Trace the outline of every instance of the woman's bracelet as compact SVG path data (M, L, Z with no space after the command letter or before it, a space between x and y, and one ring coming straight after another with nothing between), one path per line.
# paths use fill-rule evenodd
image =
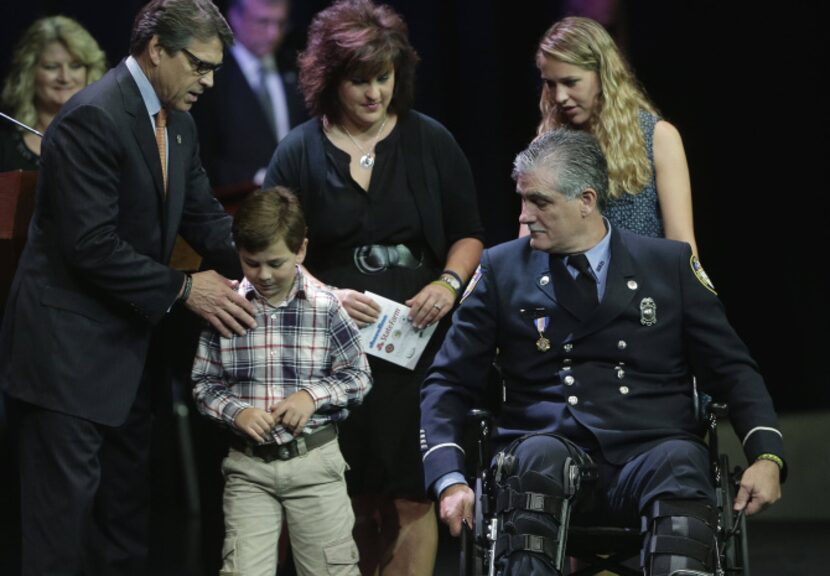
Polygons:
M441 286L451 292L454 300L458 298L458 291L454 287L444 280L440 279L431 282L432 285L437 285Z
M464 283L460 276L455 272L451 270L447 269L446 268L443 272L442 270L441 276L448 275L455 279L455 280L458 284L459 288L463 287Z

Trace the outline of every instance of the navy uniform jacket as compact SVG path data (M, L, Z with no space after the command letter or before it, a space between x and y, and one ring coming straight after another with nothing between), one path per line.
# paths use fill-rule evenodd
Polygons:
M227 267L237 258L230 237L231 220L211 194L209 182L199 160L196 129L189 113L168 112L168 190L163 192L161 165L152 125L137 86L124 61L65 104L45 134L35 208L26 244L10 293L0 337L0 387L10 395L28 403L114 427L124 422L136 395L150 344L153 325L163 318L175 300L183 282L183 273L167 267L178 232L202 255L209 255Z
M783 448L772 403L754 360L727 320L720 300L694 273L689 245L612 230L607 286L601 304L586 318L580 319L557 301L547 253L532 249L525 237L485 250L474 288L455 314L453 324L427 376L422 393L422 447L427 487L447 472L465 470L460 443L466 410L484 405L488 376L496 350L505 385L505 395L494 433L497 445L529 432L555 432L578 439L589 431L608 462L620 465L667 438L700 438L693 407L691 376L695 375L701 390L730 404L730 418L751 462L765 451L781 455ZM549 318L544 334L550 341L550 351L537 350L538 331L533 317ZM650 308L656 312L654 325L644 325Z

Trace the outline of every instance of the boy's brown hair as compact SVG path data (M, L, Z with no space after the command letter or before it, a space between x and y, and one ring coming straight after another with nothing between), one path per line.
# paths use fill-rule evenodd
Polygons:
M294 255L298 253L306 236L306 225L301 206L296 196L284 187L278 186L271 188L258 190L252 193L243 201L234 217L232 232L237 248L253 253L261 252L282 238L288 248Z

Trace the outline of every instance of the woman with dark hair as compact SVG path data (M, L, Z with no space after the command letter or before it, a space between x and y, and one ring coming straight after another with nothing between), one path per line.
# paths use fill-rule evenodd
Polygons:
M24 123L44 132L63 104L84 87L99 79L106 70L105 56L92 36L76 20L63 16L50 16L35 21L24 33L15 50L10 69L2 90L2 110ZM0 172L14 169L38 170L41 140L39 136L4 126L0 130Z
M378 319L379 306L364 290L410 305L412 325L423 328L440 321L448 315L478 263L483 244L472 175L467 160L450 133L436 121L411 109L417 55L409 43L406 24L391 8L364 0L343 0L320 12L311 24L307 48L299 57L300 85L313 119L293 130L277 147L264 184L288 186L299 196L308 219L309 245L305 267L321 281L332 286L351 317L362 327ZM370 357L375 386L364 403L341 429L341 446L351 469L347 475L356 515L355 537L359 546L363 574L432 574L437 542L435 512L424 491L419 440L419 396L421 380L443 336L440 325L414 372Z

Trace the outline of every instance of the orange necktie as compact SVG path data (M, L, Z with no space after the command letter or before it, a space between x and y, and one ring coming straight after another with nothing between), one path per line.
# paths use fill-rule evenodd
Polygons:
M166 130L166 121L167 115L166 111L163 107L156 115L155 130L155 137L160 157L164 189L165 195L167 190L167 177L166 154L166 142L165 138Z

